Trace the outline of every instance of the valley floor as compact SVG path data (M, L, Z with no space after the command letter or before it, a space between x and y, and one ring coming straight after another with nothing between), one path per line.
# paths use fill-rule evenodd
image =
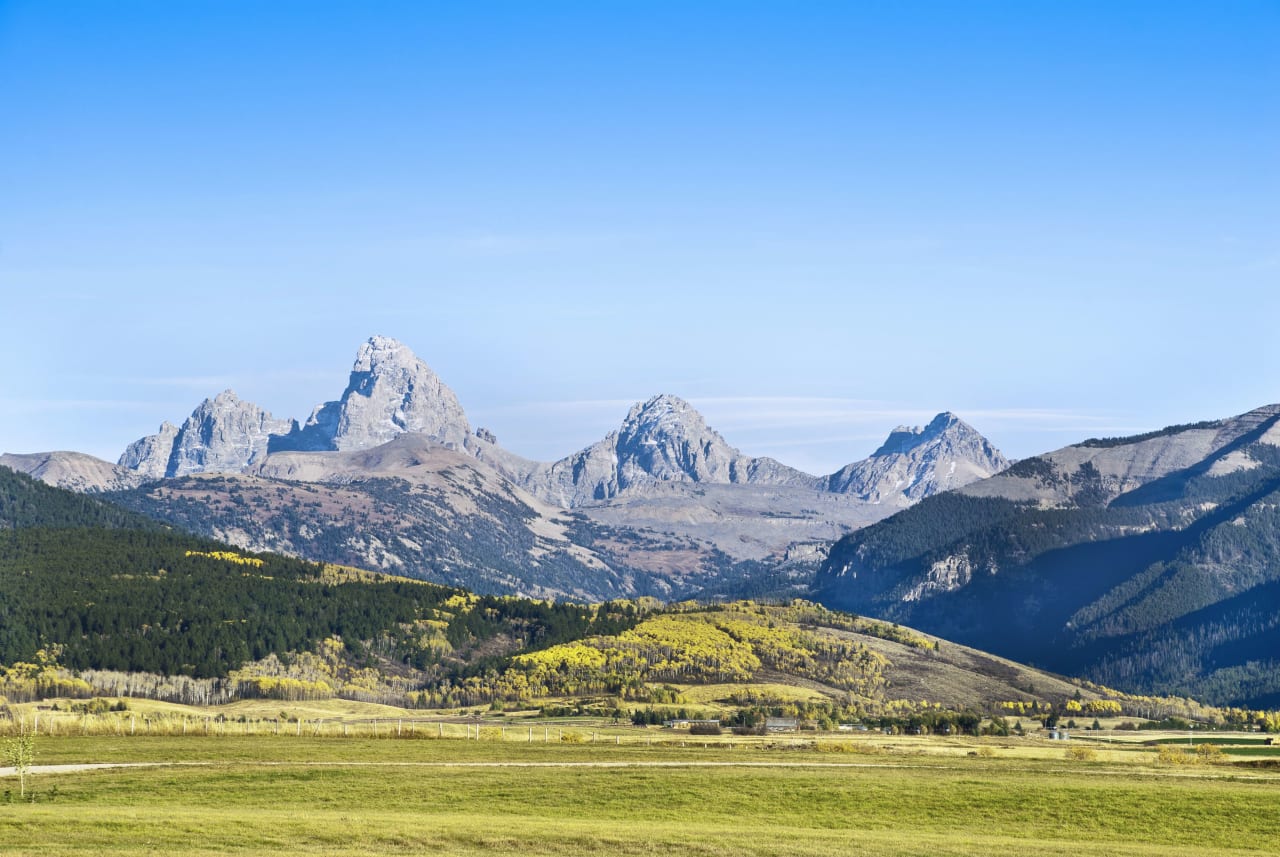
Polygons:
M146 766L32 772L27 781L35 802L19 800L15 776L0 783L10 793L0 805L0 852L28 855L273 854L329 855L484 854L906 855L1047 854L1193 855L1272 854L1280 832L1280 767L1267 767L1280 759L1237 755L1215 765L1160 764L1155 749L1137 744L1096 744L1094 761L1068 760L1062 742L865 735L808 740L709 741L652 730L615 730L582 743L379 738L90 736L38 737L38 765L152 763ZM659 737L664 740L620 742L622 735Z

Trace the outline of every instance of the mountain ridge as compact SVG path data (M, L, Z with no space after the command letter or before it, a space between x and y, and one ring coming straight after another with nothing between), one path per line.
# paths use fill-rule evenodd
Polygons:
M731 595L738 580L758 594L762 580L780 594L793 594L813 571L827 543L928 495L1005 467L1004 457L970 427L946 412L922 429L900 428L883 446L884 453L831 476L813 476L766 457L753 457L730 445L688 401L666 393L632 405L616 431L557 462L533 462L506 450L486 429L473 429L456 395L410 348L392 338L375 336L360 345L342 396L317 406L305 423L279 418L228 390L204 400L180 426L166 421L157 433L131 443L117 465L59 454L14 459L14 463L83 490L110 490L118 501L168 523L255 550L275 550L324 561L368 567L491 592L560 598L605 599L636 594L688 598L707 588Z
M1280 632L1280 405L1266 405L1232 418L1178 426L1125 439L1092 439L1019 462L998 475L932 498L837 542L814 582L818 598L828 605L898 621L1012 657L1117 686L1171 688L1217 701L1254 702L1280 692L1280 667L1270 643Z
M406 433L419 434L485 462L541 500L569 509L608 501L621 495L640 493L661 483L779 486L857 495L861 501L901 506L1003 469L1008 463L988 441L953 414L944 411L922 430L899 426L873 455L826 476L814 476L767 457L752 457L731 446L690 403L672 394L660 394L632 406L618 429L592 445L553 462L529 461L501 447L491 433L471 426L455 393L401 341L375 334L360 346L342 397L316 406L305 423L273 414L227 390L200 403L180 427L165 420L158 432L131 443L116 464L144 481L214 472L245 472L277 453L350 451L378 446ZM100 467L99 485L89 472L81 472L74 485L81 488L114 489L133 478Z

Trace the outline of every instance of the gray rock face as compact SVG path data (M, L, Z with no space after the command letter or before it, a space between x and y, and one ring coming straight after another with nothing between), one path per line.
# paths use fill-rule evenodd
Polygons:
M563 508L599 507L617 500L654 500L656 518L696 518L700 494L679 491L683 487L735 486L747 507L757 511L770 501L816 514L824 503L800 498L805 494L843 494L851 503L900 508L934 493L968 484L1003 469L1008 463L982 436L951 414L942 414L924 429L898 428L875 454L828 477L811 476L766 457L752 457L729 445L689 403L673 395L659 395L632 407L617 431L585 449L554 463L530 462L502 448L487 429L472 430L456 395L406 345L388 337L374 336L360 346L345 390L340 399L318 405L304 425L279 419L228 392L202 404L180 429L166 422L156 434L133 443L119 461L145 481L208 472L235 473L263 463L268 453L355 451L375 449L404 435L414 435L459 452L488 465L541 500ZM841 527L863 521L868 514L839 506ZM722 503L716 527L738 514ZM767 492L787 488L786 500ZM745 499L748 487L766 492ZM744 513L743 520L758 520L761 513Z
M242 400L230 389L202 402L179 429L166 422L158 433L131 444L119 461L120 466L127 467L147 478L175 477L204 472L239 472L260 460L267 454L271 437L289 433L297 427L293 420L277 420L257 405Z
M546 501L572 508L602 503L621 496L636 497L657 493L659 486L674 483L769 486L846 494L866 503L904 507L930 495L984 479L1008 466L1008 462L985 438L953 414L941 413L925 428L898 427L872 456L826 477L811 476L766 457L753 458L730 446L685 400L663 394L633 407L617 432L566 459L522 473L517 481Z
M165 477L173 450L179 431L178 427L165 420L161 425L158 433L140 439L130 444L118 461L118 465L135 471L145 480L157 480Z
M239 399L233 391L227 390L211 400L207 399L197 408L179 431L166 476L181 476L203 472L239 472L267 455L270 436L287 434L297 426L293 420L273 418L270 413L255 404Z
M532 493L550 502L571 508L602 501L624 494L636 495L666 483L757 484L816 486L819 480L767 458L753 458L730 446L689 403L672 395L660 395L633 406L619 429L590 447L557 462L536 469L521 480Z
M360 347L347 388L340 400L319 406L298 435L300 443L292 448L349 450L366 449L385 443L404 433L417 433L453 448L463 448L472 434L466 416L453 391L405 345L388 337L374 336Z
M904 507L939 492L958 488L991 476L1009 467L1009 462L987 439L951 412L938 414L925 428L900 426L891 433L885 443L867 459L849 465L827 478L827 490L854 495L866 502Z
M157 434L140 439L129 446L118 462L146 481L207 472L239 473L273 452L352 450L372 448L406 433L416 433L452 448L463 449L472 441L470 428L456 396L410 349L392 338L374 336L360 347L346 390L340 400L317 406L303 427L288 419L277 420L259 406L242 400L229 390L201 404L180 429L165 421Z

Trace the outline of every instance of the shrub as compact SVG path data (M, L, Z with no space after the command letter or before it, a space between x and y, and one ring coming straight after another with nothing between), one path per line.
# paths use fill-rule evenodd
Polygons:
M819 752L828 753L851 753L858 752L858 748L850 742L818 742L815 747Z
M1097 751L1090 747L1081 745L1067 747L1065 751L1065 758L1069 760L1078 761L1094 761L1097 757Z
M1159 764L1184 765L1192 761L1192 757L1179 746L1166 744L1159 747L1157 760Z
M723 730L718 724L695 724L690 726L690 735L721 735Z
M1211 764L1220 763L1223 759L1223 753L1221 749L1218 745L1205 743L1196 746L1196 753L1197 759L1202 763Z

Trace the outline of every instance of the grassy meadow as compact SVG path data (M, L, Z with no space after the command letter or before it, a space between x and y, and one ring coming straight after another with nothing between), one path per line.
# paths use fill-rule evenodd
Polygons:
M0 804L0 853L29 855L274 854L330 855L436 854L769 855L1043 854L1154 855L1271 854L1280 838L1280 767L1250 765L1280 762L1280 748L1241 745L1256 755L1163 761L1147 735L1068 743L1093 750L1093 760L1068 759L1065 744L1036 738L990 739L882 735L696 736L598 723L470 726L450 722L444 740L425 728L397 739L389 723L376 737L314 737L289 733L39 735L36 739L36 765L145 763L149 766L32 773L27 782L35 801L19 800L16 776L0 779L9 799Z

